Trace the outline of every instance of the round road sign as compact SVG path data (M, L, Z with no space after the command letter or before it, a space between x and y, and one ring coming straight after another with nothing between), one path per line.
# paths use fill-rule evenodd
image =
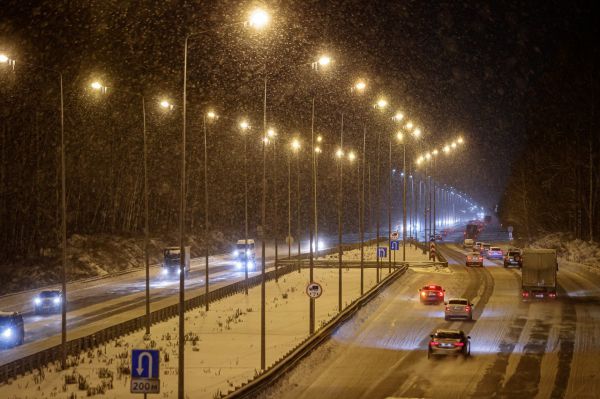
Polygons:
M399 238L399 234L398 231L393 231L390 236L391 239L393 240L397 240Z
M322 287L319 283L313 282L312 282L308 284L306 288L306 292L309 297L313 299L315 299L319 298L322 294Z

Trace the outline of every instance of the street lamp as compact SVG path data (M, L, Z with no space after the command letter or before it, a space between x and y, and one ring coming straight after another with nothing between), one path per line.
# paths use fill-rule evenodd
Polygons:
M242 120L239 124L243 138L244 158L244 205L245 223L244 238L245 242L245 246L244 250L247 251L248 245L248 181L247 158L247 132L250 128L248 121ZM245 279L244 278L245 294L248 295L248 257L246 251L243 259Z
M179 331L178 362L178 399L184 399L184 384L185 364L184 360L185 352L185 335L184 331L185 325L185 283L183 266L185 262L185 214L186 202L185 198L186 192L186 155L187 133L187 68L188 50L189 38L227 27L242 25L251 27L258 30L267 26L270 19L269 15L263 10L259 9L255 9L249 16L248 20L240 22L228 24L211 29L189 33L185 36L184 43L183 69L182 112L181 166L179 230L180 246L180 268L179 291L179 318L178 327ZM245 282L247 293L247 278Z
M111 91L115 91L125 93L132 96L139 97L141 101L143 146L143 165L144 185L143 189L144 203L144 248L145 270L145 304L146 318L145 322L146 326L145 335L144 339L149 340L151 324L150 315L150 270L149 247L149 209L148 176L147 169L148 153L146 121L146 107L144 95L119 88L110 87ZM99 91L104 94L108 92L109 87L98 81L93 81L89 86L94 90ZM166 110L172 110L174 107L168 100L164 99L159 102L159 106Z
M209 194L208 185L208 150L207 143L208 129L207 124L210 122L215 121L218 117L214 111L209 111L203 114L204 161L204 223L205 231L204 230L205 251L205 310L209 311L209 303L208 299L209 291L209 253L210 249L209 234L209 207L208 192ZM160 105L164 107L163 103L166 103L167 107L172 108L172 105L168 103L168 101L163 100Z
M61 363L62 369L67 369L67 347L66 343L67 333L67 289L66 278L67 256L67 222L66 209L67 205L66 200L66 171L65 148L64 125L64 101L63 78L62 72L48 67L23 62L23 64L28 66L54 74L58 77L59 89L60 136L60 161L61 167L60 171L61 187L61 261L61 287L63 298L63 302L61 305ZM14 69L17 60L12 59L6 54L1 53L0 56L0 63L9 65Z

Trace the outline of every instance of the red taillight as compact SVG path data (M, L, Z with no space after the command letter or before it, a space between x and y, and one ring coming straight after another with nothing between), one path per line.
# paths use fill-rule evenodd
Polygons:
M471 256L467 256L467 260L470 261L472 259Z
M525 291L523 291L522 294L523 297L529 297L529 292Z
M483 261L483 257L481 255L479 258L480 261Z
M438 296L442 297L444 295L443 292L438 292Z
M549 295L549 297L554 298L556 297L556 293L555 292L551 292L547 295Z
M461 347L465 346L464 345L464 343L462 342L458 342L454 343L454 346Z
M450 310L449 306L446 306L445 309L445 311L449 311Z
M439 342L433 341L431 341L430 344L430 346L438 346L439 344Z
M470 311L471 310L470 306L465 306L465 311Z

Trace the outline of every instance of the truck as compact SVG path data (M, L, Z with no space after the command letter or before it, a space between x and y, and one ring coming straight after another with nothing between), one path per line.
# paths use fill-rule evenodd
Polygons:
M479 232L479 225L474 223L471 223L466 225L464 233L464 239L471 239L475 240L476 239Z
M523 249L521 258L522 260L522 300L552 298L556 298L557 280L557 273L558 267L556 251L552 249Z
M233 256L235 260L235 264L236 268L242 270L246 264L249 270L253 270L255 265L255 241L252 239L242 239L238 240L237 239L236 248L234 251Z
M163 249L163 260L161 264L161 275L165 278L172 278L179 277L180 271L181 247L168 247ZM190 246L184 246L184 276L187 277L190 271Z

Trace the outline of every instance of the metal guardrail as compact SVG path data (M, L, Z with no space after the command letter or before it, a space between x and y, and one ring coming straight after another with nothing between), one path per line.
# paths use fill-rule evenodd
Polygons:
M113 325L82 337L67 341L67 355L73 355L98 346L111 340L144 328L147 316L143 315L138 317ZM39 368L60 359L62 352L62 345L56 345L0 366L0 384L5 383L10 379ZM205 305L206 301L210 303L244 291L246 287L246 281L243 280L221 287L209 292L207 298L204 294L185 300L185 311ZM179 315L179 307L177 303L151 312L150 316L151 324L155 324ZM265 273L265 280L268 281L285 274L298 270L301 265L297 260L293 263L279 267L279 260L277 270L271 270ZM261 284L262 277L260 274L248 278L248 288ZM337 246L326 250L319 251L320 255L338 252ZM345 251L360 247L360 243L343 245ZM308 258L310 254L302 254L291 259L301 259Z
M331 320L322 328L314 333L277 361L270 367L243 385L237 387L226 395L221 397L227 399L235 399L250 398L258 394L292 369L301 360L317 348L320 344L328 339L337 329L341 324L353 317L356 312L365 305L406 271L408 267L402 267L385 277L381 282L355 301Z
M443 261L396 261L394 265L392 262L392 267L397 268L405 266L409 267L412 266L422 267L433 266L447 266L447 262ZM314 267L319 268L336 268L340 266L338 260L323 260L314 260L313 263ZM300 260L293 260L285 259L278 262L279 266L290 266L299 264L303 268L307 268L309 265L308 260L304 259ZM374 261L363 261L363 267L372 269L378 267L383 268L387 268L387 262L383 263ZM342 260L342 268L361 268L361 262L357 260Z
M67 342L67 355L74 355L100 345L108 341L145 328L146 315L143 315L105 328L88 335ZM5 383L10 379L39 368L60 359L62 352L62 345L57 345L0 366L0 383ZM244 291L246 287L246 282L243 280L221 287L209 292L207 297L203 294L186 300L185 305L186 311L205 305L206 301L213 302ZM173 318L179 314L179 305L175 304L153 311L150 315L151 323L155 324ZM266 282L280 276L297 270L297 265L288 265L265 273ZM262 275L248 277L248 287L253 287L261 284Z

